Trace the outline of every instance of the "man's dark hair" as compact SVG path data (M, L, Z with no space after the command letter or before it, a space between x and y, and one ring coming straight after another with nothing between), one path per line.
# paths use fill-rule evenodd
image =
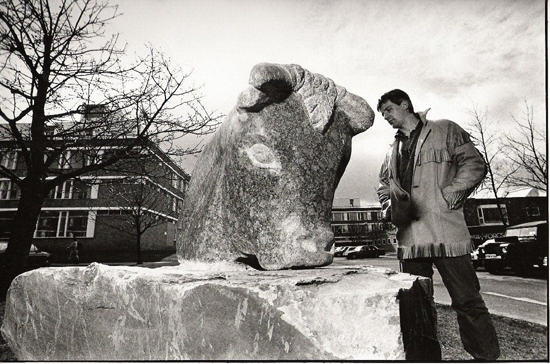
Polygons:
M414 114L414 108L409 96L407 93L399 89L394 89L382 95L378 102L377 106L377 110L380 111L381 107L385 102L390 101L398 105L400 105L402 101L408 101L408 111Z

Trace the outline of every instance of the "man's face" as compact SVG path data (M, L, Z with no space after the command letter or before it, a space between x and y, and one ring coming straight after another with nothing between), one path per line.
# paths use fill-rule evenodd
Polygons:
M396 104L391 101L387 101L381 105L380 111L385 120L395 129L399 129L403 126L406 117L409 113L408 109L408 105L406 101L402 101L399 105Z

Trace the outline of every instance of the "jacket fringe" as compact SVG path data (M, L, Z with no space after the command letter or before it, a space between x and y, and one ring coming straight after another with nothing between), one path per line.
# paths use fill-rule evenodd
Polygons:
M473 250L474 246L472 242L471 244L454 245L434 244L420 246L416 245L409 247L400 246L398 249L398 259L400 260L420 258L433 257L445 258L446 257L456 257L470 254Z
M438 163L449 162L453 161L454 153L452 150L446 149L429 149L427 150L421 150L419 156L417 160L417 165L420 165L433 162Z

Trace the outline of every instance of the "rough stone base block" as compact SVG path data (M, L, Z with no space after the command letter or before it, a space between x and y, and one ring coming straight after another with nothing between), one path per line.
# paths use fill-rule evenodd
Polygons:
M28 272L17 277L11 285L8 295L2 333L18 359L27 361L94 360L399 360L405 359L400 326L399 303L396 298L400 289L410 289L416 277L374 267L330 267L302 270L270 271L237 270L227 271L185 269L185 265L152 269L133 267L113 267L95 263L85 267L45 268Z

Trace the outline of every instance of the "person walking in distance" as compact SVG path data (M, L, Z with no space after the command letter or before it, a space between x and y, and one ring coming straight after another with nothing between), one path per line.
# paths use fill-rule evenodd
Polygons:
M377 109L392 128L397 129L394 141L380 170L377 194L383 210L383 217L397 226L398 256L404 273L432 278L435 265L452 299L452 308L456 311L461 339L465 350L477 360L495 360L501 355L495 329L480 292L479 282L470 258L472 243L464 217L463 204L468 195L481 183L487 172L484 160L471 141L469 134L453 121L447 120L430 121L425 118L428 111L415 113L410 97L404 91L396 89L383 94L377 104ZM435 318L432 283L430 298Z
M80 247L81 249L80 244L71 232L70 236L71 236L73 240L69 246L68 245L67 250L69 251L68 262L71 263L79 263L80 259L79 255Z

